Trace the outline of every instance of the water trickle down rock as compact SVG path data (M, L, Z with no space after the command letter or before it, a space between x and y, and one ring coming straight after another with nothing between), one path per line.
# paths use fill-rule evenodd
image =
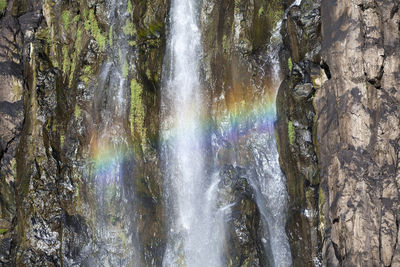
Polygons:
M255 1L224 1L220 2L212 1L203 1L202 16L203 45L204 49L203 59L205 86L208 93L211 121L210 129L212 133L211 148L210 152L215 160L213 167L220 171L227 166L243 169L246 175L242 177L250 187L248 190L254 192L251 198L242 199L243 204L235 206L235 218L228 221L228 229L233 229L230 233L232 240L241 240L240 233L251 233L245 239L249 240L245 248L226 245L226 263L235 266L239 266L245 262L250 265L273 265L280 266L290 264L290 247L281 244L288 244L285 236L284 225L284 219L278 223L281 230L274 232L280 234L273 236L279 245L274 247L275 253L282 252L283 258L271 251L271 237L268 233L268 227L266 217L261 215L261 210L270 209L265 201L260 182L266 179L277 179L278 183L276 189L278 195L282 194L278 206L279 213L280 207L284 207L285 191L285 185L280 172L277 160L277 152L273 150L274 145L273 128L273 108L276 89L274 85L274 59L268 57L268 45L272 35L274 27L284 13L281 1L271 1L267 3ZM258 159L255 152L258 148L259 152L267 150L276 156L276 165L269 168L279 171L267 178L266 171L268 163L263 161L268 159L263 153ZM244 229L240 228L243 223L237 223L239 218L245 218L249 224ZM265 141L252 146L259 137ZM258 207L246 210L246 207L254 207ZM235 197L235 192L232 188L232 193ZM265 162L265 169L261 168ZM236 257L243 254L243 258ZM273 37L271 42L276 43Z

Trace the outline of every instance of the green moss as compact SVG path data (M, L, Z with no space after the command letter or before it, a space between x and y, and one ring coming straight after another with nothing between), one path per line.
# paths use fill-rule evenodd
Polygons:
M131 46L136 46L137 45L136 41L135 41L131 40L133 41L128 41L128 44Z
M158 36L158 34L156 34L161 32L163 27L163 23L161 22L155 22L153 23L152 23L146 28L141 29L138 33L139 38L145 39L146 38L151 37Z
M68 30L70 25L70 17L71 15L69 11L68 10L64 10L66 11L63 11L61 16L63 23L65 31L66 30Z
M3 235L7 232L8 232L9 229L1 228L0 229L0 234Z
M76 23L80 20L80 15L79 14L77 15L73 18L73 23L77 24Z
M288 60L288 64L289 72L291 72L293 67L293 65L291 57L289 57Z
M284 11L283 10L282 5L280 0L271 0L273 1L269 1L267 5L267 10L266 15L268 19L269 19L272 25L274 25L280 20L281 20Z
M132 21L128 19L127 19L125 24L122 28L123 31L125 35L130 35L132 36L136 34L136 30L134 25Z
M80 75L80 79L86 84L84 85L87 85L89 81L91 76L93 75L93 71L90 65L85 65L87 66L83 67L83 72L81 76Z
M79 118L81 114L81 109L77 103L75 106L74 114L75 118Z
M0 0L0 13L3 13L5 10L7 6L7 0Z
M123 78L127 78L128 77L129 67L129 66L126 60L124 60L123 68L123 72L122 74Z
M149 80L150 80L152 76L151 77L151 73L150 69L147 69L146 71L146 75Z
M61 134L60 137L60 147L62 148L64 145L65 138L64 134Z
M49 28L45 27L47 28L40 28L35 34L36 39L45 41L49 43L50 43L50 38L51 40L50 35Z
M325 199L324 198L324 194L321 186L320 185L319 192L319 197L318 201L319 211L319 228L321 232L322 234L325 228L325 217L323 208Z
M143 90L140 84L134 79L131 82L130 86L131 92L131 100L130 113L129 117L132 135L135 131L139 136L141 140L143 146L144 145L145 137L144 119L145 117L144 107L142 101L142 92Z
M292 121L288 121L288 136L290 145L293 145L295 140L295 132L294 127Z
M99 28L97 20L93 9L90 9L88 13L88 17L86 21L85 22L85 29L91 33L91 34L95 39L99 46L101 50L104 50L106 43L106 37L101 33L101 29Z
M65 76L66 75L69 73L70 69L70 64L71 64L69 56L68 46L64 45L62 48L63 60L63 66L62 70Z
M227 36L228 35L223 35L222 42L222 47L225 52L226 52L230 49L231 45L230 40Z
M16 171L16 160L14 157L11 161L11 167L12 171Z
M261 7L258 11L258 16L260 17L262 15L264 11L264 7L262 5Z
M86 65L83 69L84 73L88 74L92 74L92 67L90 65Z
M127 11L129 14L133 14L132 13L133 8L132 10L132 4L130 0L128 0L127 7Z

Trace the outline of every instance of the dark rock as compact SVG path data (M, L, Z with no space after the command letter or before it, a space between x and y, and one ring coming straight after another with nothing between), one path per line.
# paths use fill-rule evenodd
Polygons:
M231 165L225 165L220 172L221 181L219 185L220 191L220 197L221 201L220 206L230 206L231 211L227 223L227 241L225 247L225 254L226 260L229 266L268 266L267 261L262 242L262 230L260 215L255 199L255 195L251 187L247 181L245 168L235 167Z

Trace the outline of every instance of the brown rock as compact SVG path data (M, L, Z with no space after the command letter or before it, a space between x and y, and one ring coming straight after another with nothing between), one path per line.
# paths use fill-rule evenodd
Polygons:
M325 82L317 92L315 101L318 120L319 165L321 174L323 192L326 201L323 212L326 220L323 253L325 264L329 266L395 266L399 261L398 238L398 158L400 130L399 125L399 58L399 24L398 3L391 1L332 1L324 0L322 4L323 57L326 62L332 76L330 80Z

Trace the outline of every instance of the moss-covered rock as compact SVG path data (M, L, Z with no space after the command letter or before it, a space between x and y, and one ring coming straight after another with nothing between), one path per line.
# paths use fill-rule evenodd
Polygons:
M320 218L319 214L320 200L320 183L318 163L316 152L317 142L315 138L316 130L314 123L316 116L313 104L314 95L318 87L318 83L324 73L320 64L320 13L319 9L320 1L302 1L300 6L294 6L289 10L287 18L284 22L281 33L284 40L284 49L280 60L285 75L277 96L277 118L276 127L280 164L286 176L289 196L289 216L287 230L292 252L293 266L312 266L322 262L321 247L321 234L319 230ZM318 81L311 84L311 79Z

